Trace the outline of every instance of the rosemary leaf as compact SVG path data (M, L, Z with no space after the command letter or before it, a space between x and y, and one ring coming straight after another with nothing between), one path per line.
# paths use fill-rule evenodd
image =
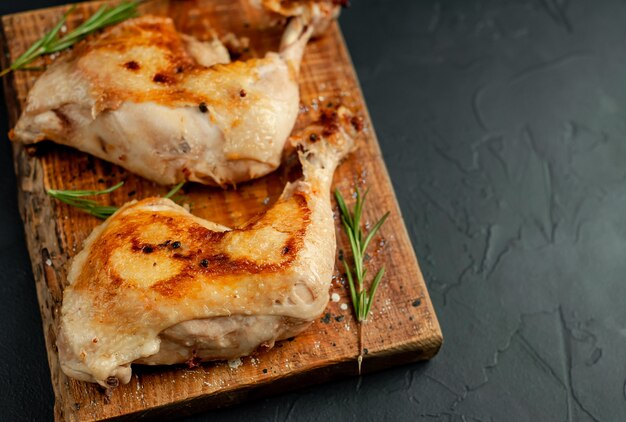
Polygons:
M183 186L185 183L185 181L183 181L173 187L163 198L169 199L173 197Z
M346 260L342 260L345 268L348 281L353 307L356 315L360 314L359 313L357 297L356 289L354 283L353 277L352 276L352 272L349 265Z
M388 217L389 216L389 212L388 212L384 214L384 215L374 226L370 231L363 244L363 250L366 250L369 245L369 244L373 237L380 228L384 223Z
M367 300L367 305L365 313L366 316L369 315L374 296L377 290L385 271L385 267L384 266L380 268L380 269L374 278L374 279L371 286L369 296Z
M336 200L339 206L341 213L341 217L344 224L347 224L347 220L350 216L350 214L343 198L341 195L336 193ZM351 226L348 227L351 228Z

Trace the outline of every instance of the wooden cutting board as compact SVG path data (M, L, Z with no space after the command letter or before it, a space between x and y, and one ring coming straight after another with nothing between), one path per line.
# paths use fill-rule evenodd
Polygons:
M98 420L119 417L171 416L197 412L344 376L357 375L358 331L351 308L342 309L341 305L350 303L343 275L337 269L330 292L340 295L339 302L330 302L324 316L298 338L278 343L272 350L259 352L238 362L205 364L198 368L134 366L132 381L107 395L97 386L68 378L60 370L55 342L68 262L81 248L82 243L100 220L51 199L45 193L46 189L97 189L125 181L123 188L99 200L118 205L132 199L164 194L169 188L156 185L115 166L74 150L49 143L28 149L20 144L13 144L14 161L19 187L19 202L36 283L56 401L55 416L57 420ZM373 307L373 314L363 328L363 347L367 349L362 370L367 372L432 357L441 345L442 335L399 209L348 53L339 28L335 23L323 38L312 41L306 49L300 84L303 107L322 107L339 100L365 116L365 132L358 151L342 164L335 175L335 185L350 199L355 186L370 188L364 220L373 223L388 209L391 214L376 240L368 265L375 269L384 264L387 270ZM251 39L250 51L245 56L258 56L277 48L281 30L260 25L259 12L249 6L247 0L161 0L141 5L142 12L171 16L180 31L205 39L211 38L211 29L221 36L230 32ZM273 174L233 189L224 190L191 184L183 190L194 214L231 227L240 224L272 204L281 193L289 172L280 169ZM68 7L56 7L2 17L2 68L6 67L57 22ZM16 122L28 92L38 75L36 71L21 71L9 75L3 80L11 125ZM67 22L71 28L94 12L102 2L81 3ZM346 238L337 224L339 250L349 250Z

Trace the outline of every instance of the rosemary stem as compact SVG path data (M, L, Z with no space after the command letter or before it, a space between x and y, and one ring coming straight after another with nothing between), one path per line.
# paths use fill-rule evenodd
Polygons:
M358 343L359 349L359 354L357 358L358 368L358 375L360 376L362 372L362 363L364 355L363 350L364 350L363 345L363 324L362 322L358 324L359 336L358 334L359 339Z

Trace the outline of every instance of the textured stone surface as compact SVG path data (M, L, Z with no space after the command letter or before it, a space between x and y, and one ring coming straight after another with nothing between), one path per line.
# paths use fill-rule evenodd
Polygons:
M189 420L364 420L519 421L552 420L609 421L626 420L626 171L626 2L615 0L378 1L356 0L342 16L341 24L357 70L403 212L444 331L445 345L434 361L313 388L199 416ZM5 203L0 208L0 259L1 329L6 339L0 345L0 381L3 413L9 419L46 420L52 413L52 397L36 298L15 200L16 192L8 144L0 145L0 191ZM56 0L0 3L0 14L64 3ZM0 119L0 131L7 132L6 119Z

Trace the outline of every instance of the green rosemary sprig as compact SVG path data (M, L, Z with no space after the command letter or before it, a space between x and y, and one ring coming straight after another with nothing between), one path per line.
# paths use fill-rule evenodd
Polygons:
M50 189L46 192L54 198L69 205L77 208L87 213L102 219L105 219L116 212L119 208L115 206L108 206L102 205L91 199L83 199L87 196L96 196L111 193L122 186L125 182L119 182L118 184L103 190L60 190ZM168 199L173 197L183 186L186 183L183 181L176 185L163 197Z
M125 183L120 181L118 184L103 190L62 190L50 189L46 192L54 198L69 205L77 208L85 212L102 219L106 219L107 218L118 210L118 207L102 205L91 199L86 199L83 197L101 195L110 193L121 187Z
M181 182L173 187L163 198L170 199L181 189L186 182L184 181Z
M365 278L368 270L364 268L364 261L366 250L374 236L389 216L389 211L379 220L374 225L366 236L361 227L361 219L363 208L368 191L362 195L357 187L356 192L356 202L353 211L349 210L339 190L335 190L335 196L341 212L341 218L345 232L349 240L353 256L354 268L351 268L344 254L342 259L347 275L353 307L356 315L357 321L361 322L366 320L370 312L374 297L385 271L384 266L379 269L374 278L369 289L365 287Z
M0 72L0 78L12 71L19 70L36 70L41 69L27 66L39 57L44 55L62 51L72 46L94 32L136 16L137 12L138 0L135 0L122 3L115 7L104 5L98 9L98 11L83 23L63 36L58 35L66 22L68 15L75 10L75 6L69 9L52 29L36 42L24 53L19 57L7 68Z
M389 212L385 213L381 219L376 222L370 231L366 235L361 227L361 220L363 209L368 190L362 195L357 187L356 192L356 200L353 211L349 210L339 190L335 189L335 197L340 209L344 230L349 240L353 257L354 269L350 266L344 254L342 259L348 280L353 307L359 326L359 354L357 358L358 370L360 375L364 353L363 344L363 323L367 320L373 301L374 297L385 271L384 266L380 268L374 277L369 289L365 287L365 278L368 270L364 268L364 261L366 250L374 236L389 216Z

